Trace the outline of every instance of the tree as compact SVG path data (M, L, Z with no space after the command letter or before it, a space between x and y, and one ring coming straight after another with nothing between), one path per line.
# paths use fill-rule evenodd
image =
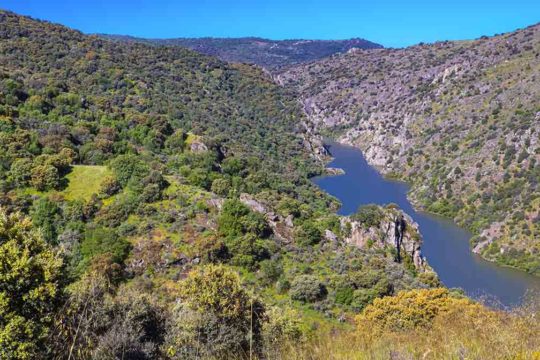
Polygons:
M130 181L135 183L139 181L149 174L150 171L148 167L138 156L131 154L127 154L125 155L121 155L116 158L111 162L109 166L113 171L116 178L122 187L126 187Z
M31 178L32 164L31 160L27 158L16 159L11 165L10 170L10 177L16 186L24 187L28 184Z
M52 250L50 246L44 241L40 233L31 226L30 220L17 213L8 214L5 210L0 208L0 359L26 359L35 358L41 347L43 339L47 335L48 327L52 320L52 316L59 291L60 272L62 261Z
M108 255L114 263L122 264L128 254L130 246L130 243L116 234L113 230L99 227L87 229L85 237L81 244L81 254L83 257L82 267L88 265L93 258L99 255Z
M171 136L169 136L165 142L165 147L169 153L173 154L176 153L181 153L183 150L185 143L186 134L180 129L174 132Z
M246 164L244 159L236 157L229 157L224 160L221 165L223 173L228 174L232 176L243 176L242 172L245 168Z
M263 240L269 234L268 226L262 214L253 212L237 199L228 199L224 204L218 222L218 233L224 237L224 241L232 257L231 262L236 265L243 266L253 269L258 262L267 258L270 256L267 241Z
M356 213L351 216L353 220L360 221L365 228L378 227L383 218L384 214L381 208L374 204L367 204L369 205L362 206L358 209Z
M54 166L50 165L39 165L32 168L31 181L32 184L37 190L42 191L49 190L58 187L60 179L58 171Z
M220 234L226 237L236 237L249 233L261 237L267 237L269 230L263 215L252 211L237 199L229 199L224 202L222 210L218 219L218 228Z
M295 236L297 244L301 246L310 246L315 245L320 242L322 238L322 233L312 222L308 221L302 224L297 230Z
M35 202L31 213L33 224L41 229L45 241L50 244L56 245L58 233L59 222L61 218L61 211L58 205L54 202L45 197Z
M224 178L216 178L212 183L211 187L211 191L218 195L225 196L227 196L231 188L230 181Z

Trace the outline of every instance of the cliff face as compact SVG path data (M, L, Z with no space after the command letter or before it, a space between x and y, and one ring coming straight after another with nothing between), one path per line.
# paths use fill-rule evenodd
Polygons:
M412 218L401 210L391 209L385 209L384 215L378 226L366 227L365 224L350 217L341 217L341 223L342 227L348 230L344 240L347 243L362 248L374 247L381 248L389 247L393 249L395 261L399 263L404 262L407 258L411 260L417 270L422 271L431 270L421 252L422 239L421 238L418 224L412 220Z
M363 150L367 160L384 174L406 180L412 184L410 197L415 204L428 210L452 218L475 233L473 244L484 257L540 274L540 81L540 24L526 29L490 38L483 38L473 41L444 42L401 49L353 50L346 54L295 67L276 75L279 84L297 89L313 130L331 134L341 142L357 146Z

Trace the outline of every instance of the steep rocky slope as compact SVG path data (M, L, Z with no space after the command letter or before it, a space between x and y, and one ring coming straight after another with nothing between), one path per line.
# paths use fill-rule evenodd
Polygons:
M404 49L353 50L348 53L289 69L275 76L281 84L295 88L299 93L313 130L337 137L340 141L358 146L363 150L368 161L386 175L406 180L412 183L411 197L420 207L453 218L474 232L472 247L486 258L540 274L540 139L540 24L522 30L489 38L485 37L474 41L442 42L427 45L423 44Z
M185 47L204 54L215 56L225 61L255 64L268 69L276 69L280 67L317 60L339 53L344 53L353 48L366 49L382 48L381 45L359 38L344 40L272 40L252 37L246 38L184 38L162 39L146 39L116 35L100 35L110 39L126 42L141 42L152 44Z

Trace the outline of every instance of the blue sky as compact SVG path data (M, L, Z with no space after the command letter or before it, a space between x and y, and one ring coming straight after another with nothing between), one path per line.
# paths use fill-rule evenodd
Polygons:
M447 1L393 0L382 1L346 0L299 0L234 0L25 0L0 0L0 8L11 10L18 13L67 25L87 33L106 33L158 38L211 36L220 37L258 36L274 39L298 38L321 39L339 39L360 37L392 47L400 47L422 42L431 42L439 40L469 39L513 30L540 22L540 0L514 0L510 1L492 0L451 0Z

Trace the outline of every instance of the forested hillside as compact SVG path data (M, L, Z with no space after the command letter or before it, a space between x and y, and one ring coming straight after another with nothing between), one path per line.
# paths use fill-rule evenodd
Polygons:
M296 64L318 60L339 53L345 53L353 48L366 49L373 49L382 48L381 45L362 39L336 40L273 40L258 38L184 38L162 39L146 39L116 35L99 35L107 38L124 42L139 42L157 45L180 46L205 54L215 56L227 62L255 64L267 69L272 70Z
M454 219L474 232L471 248L487 259L522 269L534 274L540 273L540 87L540 24L511 33L470 41L440 42L432 44L422 44L404 49L360 50L292 68L278 75L277 80L285 86L297 88L312 127L362 149L368 161L388 176L408 181L412 184L411 198L422 208Z
M0 11L0 285L0 359L166 359L248 357L276 353L286 341L301 343L316 333L349 328L355 315L378 298L407 290L440 286L439 281L420 255L421 237L415 224L395 206L366 206L347 219L333 214L338 203L311 183L308 176L322 172L323 164L314 155L297 101L256 67L230 64L182 48L107 41L60 26ZM360 245L352 240L370 234ZM457 291L448 296L462 298Z

